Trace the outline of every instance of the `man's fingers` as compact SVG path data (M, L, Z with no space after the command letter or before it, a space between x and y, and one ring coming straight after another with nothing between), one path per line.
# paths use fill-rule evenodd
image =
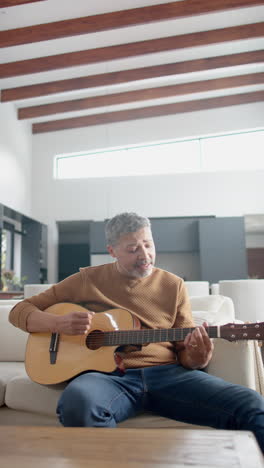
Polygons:
M73 312L72 315L72 319L74 323L78 323L89 324L91 323L94 312Z
M199 331L197 333L197 340L199 341L200 345L205 347L205 348L208 352L212 350L213 350L214 347L212 342L208 335L206 330L203 325L203 327L199 327Z
M91 324L94 313L89 311L85 312L79 311L74 311L69 314L60 317L60 321L59 332L74 335L84 334L87 333L91 326Z
M75 317L82 319L82 318L84 319L88 317L92 317L94 314L94 312L86 311L88 312L73 311L72 314L74 314Z
M188 339L185 339L185 345L190 345L195 348L198 348L200 351L203 347L204 348L208 351L212 350L213 349L213 345L210 339L204 326L204 325L207 325L206 322L203 325L203 326L199 326L195 328L195 329L192 333L187 335Z
M189 344L192 334L193 333L188 333L185 338L184 340L184 344L187 345Z
M196 343L196 344L201 346L203 343L203 337L201 331L199 327L197 327L193 332L193 336L194 340Z

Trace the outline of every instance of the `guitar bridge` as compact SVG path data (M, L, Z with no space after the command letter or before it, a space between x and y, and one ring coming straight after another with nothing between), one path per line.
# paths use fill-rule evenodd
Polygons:
M51 336L49 351L50 355L50 364L54 364L56 363L57 355L58 351L59 341L60 336L59 333L52 333Z

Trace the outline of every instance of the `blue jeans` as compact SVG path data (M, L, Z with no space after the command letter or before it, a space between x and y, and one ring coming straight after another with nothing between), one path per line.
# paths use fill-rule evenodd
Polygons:
M79 427L116 427L117 423L135 415L142 410L147 410L179 421L222 429L235 429L252 431L255 435L263 452L264 452L264 398L256 392L245 387L230 383L199 370L188 370L179 365L173 364L136 369L127 369L124 375L118 371L108 374L96 372L87 372L73 379L64 390L59 401L57 411L60 421L64 426Z

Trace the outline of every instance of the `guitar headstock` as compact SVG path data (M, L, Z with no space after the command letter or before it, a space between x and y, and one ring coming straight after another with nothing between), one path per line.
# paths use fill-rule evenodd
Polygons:
M264 340L264 322L258 322L256 323L241 323L237 324L233 323L229 323L220 327L221 333L220 337L229 341L248 340L260 340L258 341Z

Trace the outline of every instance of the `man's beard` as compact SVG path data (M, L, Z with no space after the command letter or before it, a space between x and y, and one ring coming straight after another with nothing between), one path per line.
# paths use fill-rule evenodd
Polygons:
M141 271L137 268L142 264L147 264L144 262L138 262L129 270L123 265L121 264L117 261L116 263L118 271L123 274L125 273L128 276L132 278L143 278L151 275L154 266L154 262L152 261L148 263L149 267L147 270L141 270Z
M148 276L152 273L153 267L153 263L151 262L148 264L149 266L147 270L138 270L140 269L136 268L142 264L146 264L142 262L143 263L137 263L131 273L131 277L132 276L136 278L143 278Z

